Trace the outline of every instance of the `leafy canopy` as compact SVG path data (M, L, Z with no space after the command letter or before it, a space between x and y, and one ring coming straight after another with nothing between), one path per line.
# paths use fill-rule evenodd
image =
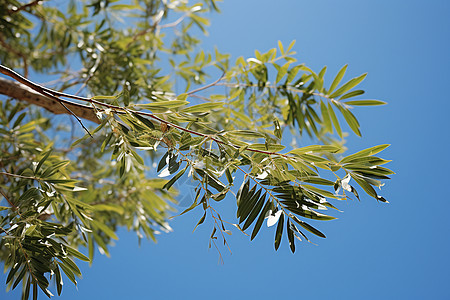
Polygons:
M291 250L295 252L295 239L309 241L310 234L324 238L325 234L315 228L315 220L335 220L329 212L341 200L364 197L361 192L382 202L388 202L374 190L393 172L382 166L389 161L375 156L389 145L379 145L346 156L343 137L346 126L355 134L361 137L360 124L351 109L356 106L383 105L383 101L360 99L365 92L358 87L366 74L344 81L347 65L342 68L330 83L325 82L326 66L317 73L295 59L294 42L274 48L246 59L241 57L232 62L229 55L202 50L198 38L209 24L207 12L219 10L215 0L204 0L194 4L179 0L165 1L146 0L126 1L101 0L69 1L32 1L28 3L13 0L0 3L0 71L5 75L0 82L1 103L0 116L0 238L0 259L4 263L8 290L22 283L23 299L36 298L39 289L50 298L49 281L54 280L57 294L61 294L64 276L75 284L81 274L75 260L93 261L95 248L106 255L119 227L125 227L142 237L153 239L158 232L172 230L167 222L176 204L174 183L192 181L191 186L177 185L182 189L191 188L193 192L189 207L180 214L196 209L205 211L195 227L211 219L210 247L220 239L226 244L226 235L238 230L255 239L266 219L267 226L276 226L274 243L277 250L285 234ZM236 220L223 220L215 202L234 200L237 205ZM296 147L311 140L315 145ZM49 82L40 85L42 73Z

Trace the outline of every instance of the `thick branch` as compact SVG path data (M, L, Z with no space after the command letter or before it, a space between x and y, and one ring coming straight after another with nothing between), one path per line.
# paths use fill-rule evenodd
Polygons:
M0 94L4 95L42 107L55 114L68 114L68 111L57 101L51 98L38 93L25 85L17 82L5 79L0 77ZM98 124L101 122L97 117L93 108L88 106L68 101L64 103L77 117L94 122Z

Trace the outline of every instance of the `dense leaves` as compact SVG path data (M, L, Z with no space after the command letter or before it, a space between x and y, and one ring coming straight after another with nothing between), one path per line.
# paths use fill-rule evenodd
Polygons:
M284 235L292 252L296 249L295 241L309 240L310 235L326 238L315 222L333 220L339 201L350 198L363 199L365 194L382 202L388 201L376 191L393 172L382 166L390 161L375 156L389 145L376 146L348 155L344 154L344 129L361 136L360 126L352 107L383 105L384 101L360 99L364 92L360 87L366 73L346 81L346 65L327 84L326 67L317 73L296 61L293 42L285 46L279 41L277 47L245 59L239 56L233 64L229 55L201 50L199 37L209 23L204 13L218 9L214 0L191 4L186 1L67 1L62 6L49 1L34 1L27 4L17 1L0 4L1 23L0 48L1 72L65 107L64 116L57 118L35 106L25 105L21 97L1 98L0 121L0 258L5 263L7 288L15 288L22 282L23 298L36 297L39 289L48 297L50 281L55 281L56 294L60 295L65 277L74 283L81 273L77 265L78 260L93 262L95 249L106 255L119 227L125 227L142 237L154 240L159 231L171 231L167 221L175 201L176 187L187 181L191 182L192 202L181 214L197 209L203 211L194 229L208 222L213 226L209 244L219 248L216 242L220 239L228 246L226 238L235 228L253 239L266 227L274 227L274 247L278 250ZM237 204L236 220L223 220L216 203L235 199ZM56 79L43 87L36 84L39 73L51 72ZM307 135L318 144L302 147L294 146ZM95 113L97 124L82 120L85 112ZM86 105L71 111L65 106L76 102ZM29 77L30 82L13 70Z

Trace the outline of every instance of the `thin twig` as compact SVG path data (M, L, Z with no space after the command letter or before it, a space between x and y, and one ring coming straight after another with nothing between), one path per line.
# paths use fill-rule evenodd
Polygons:
M19 208L14 204L9 199L4 191L0 188L0 194L4 195L3 196L13 209L14 208L18 213L20 217L20 215Z
M42 0L35 0L27 4L23 5L22 6L17 8L18 7L13 7L13 9L8 10L8 13L12 15L13 14L26 9L33 6L41 4L39 3L44 1Z
M158 26L156 27L159 29L166 28L175 27L183 21L183 20L188 14L186 13L175 21L171 23L165 24Z
M187 93L187 95L191 95L195 93L209 88L215 85L219 82L221 81L225 74L225 71L217 80L209 84L193 90Z
M40 179L36 177L24 176L10 173L4 172L0 172L0 175L4 175L14 177L26 179L39 180L40 180Z

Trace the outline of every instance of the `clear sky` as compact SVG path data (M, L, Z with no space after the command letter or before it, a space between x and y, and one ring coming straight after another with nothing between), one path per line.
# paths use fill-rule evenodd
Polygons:
M173 233L160 235L157 244L145 241L139 248L134 234L123 231L109 258L97 254L92 267L80 262L84 278L79 281L78 290L69 282L64 286L62 299L268 299L446 299L450 299L448 286L450 261L450 219L447 214L450 210L450 200L447 189L450 107L448 92L450 63L450 1L378 0L313 0L227 0L220 5L222 14L213 14L209 37L204 39L206 49L211 49L215 44L223 52L250 57L255 49L265 51L276 46L277 40L287 43L296 38L297 59L318 71L324 65L328 65L328 71L333 77L344 64L348 64L348 78L369 72L363 84L368 99L379 99L389 102L386 106L370 108L355 108L364 138L349 136L347 146L354 152L377 144L390 143L391 147L384 151L382 157L394 161L387 166L397 173L383 188L382 194L391 204L379 203L365 195L361 202L350 201L337 204L342 211L334 221L313 223L327 235L327 239L312 238L317 245L298 243L296 254L290 254L285 236L278 252L273 249L274 228L263 228L254 241L236 231L228 240L232 249L232 256L222 247L225 264L218 264L217 250L208 250L208 238L212 228L207 221L195 233L191 232L199 217L200 211L181 216L172 221ZM7 294L0 288L0 299L19 299L20 291ZM232 216L236 203L231 199L222 208ZM5 281L5 274L0 274L1 283Z

